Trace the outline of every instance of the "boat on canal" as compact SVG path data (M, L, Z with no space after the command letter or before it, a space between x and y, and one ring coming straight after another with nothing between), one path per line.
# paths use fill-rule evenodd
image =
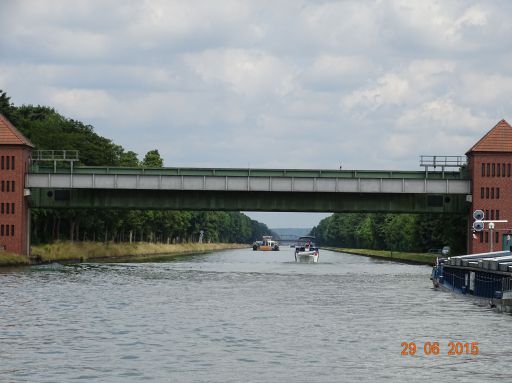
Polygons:
M316 248L315 241L315 237L309 236L300 236L295 245L295 261L298 262L317 263L319 258L319 250L317 246Z
M258 250L263 251L279 251L279 243L271 238L273 237L271 236L263 236L262 241L257 241L253 243L253 250L256 251Z
M431 279L435 288L450 291L471 297L481 304L495 308L501 311L512 312L512 255L511 251L497 251L490 252L449 257L447 258L438 258L435 265L432 270Z

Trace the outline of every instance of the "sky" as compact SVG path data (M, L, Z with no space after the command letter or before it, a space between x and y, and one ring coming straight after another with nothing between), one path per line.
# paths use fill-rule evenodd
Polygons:
M158 149L166 166L335 169L380 169L419 170L419 155L462 155L502 118L512 122L512 1L442 1L378 0L374 1L282 0L182 0L118 1L100 0L0 0L0 89L6 91L14 104L39 104L54 107L60 114L92 125L97 133L142 156L149 150ZM314 226L324 214L250 214L272 227Z

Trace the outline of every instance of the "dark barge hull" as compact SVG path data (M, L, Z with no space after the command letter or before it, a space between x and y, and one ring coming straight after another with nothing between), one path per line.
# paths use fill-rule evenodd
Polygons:
M478 254L478 259L473 256L464 256L438 260L432 271L431 280L433 281L434 287L460 294L470 299L479 305L491 307L499 311L508 312L512 312L512 273L509 271L501 271L499 267L500 257L503 257L503 262L506 262L507 254L500 254L496 253L490 253ZM471 262L467 262L467 258L471 258Z

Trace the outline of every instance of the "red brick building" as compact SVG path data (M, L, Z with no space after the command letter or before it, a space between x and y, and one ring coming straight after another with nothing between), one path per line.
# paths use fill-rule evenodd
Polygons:
M471 178L472 208L470 212L470 225L474 221L472 212L478 209L484 211L485 215L484 220L508 220L508 223L496 223L492 234L486 223L484 230L476 234L476 238L470 235L468 253L477 253L489 251L492 245L494 251L509 249L512 245L512 168L512 128L505 120L501 120L466 153L468 160L468 168Z
M28 216L29 212L26 198L24 194L24 177L29 165L30 157L33 146L31 142L20 133L4 116L0 114L0 251L4 251L21 254L29 254L28 232L29 226Z

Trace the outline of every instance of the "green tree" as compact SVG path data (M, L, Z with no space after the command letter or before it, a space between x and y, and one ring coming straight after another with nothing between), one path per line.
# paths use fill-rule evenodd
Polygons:
M160 155L158 151L158 150L155 149L147 152L143 160L142 161L142 166L147 167L152 167L156 168L163 167L163 160Z
M2 114L12 123L16 125L16 114L16 109L12 103L11 102L10 97L7 96L7 93L0 89L0 113Z

